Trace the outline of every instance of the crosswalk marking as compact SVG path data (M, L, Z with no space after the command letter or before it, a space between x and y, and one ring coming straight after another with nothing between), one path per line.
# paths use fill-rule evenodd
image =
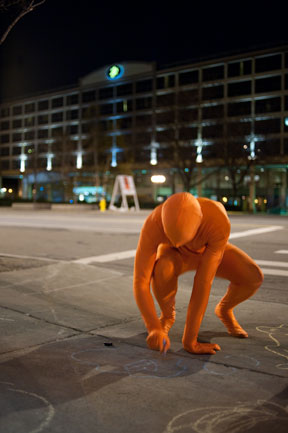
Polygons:
M274 252L277 254L288 254L288 250L279 250Z

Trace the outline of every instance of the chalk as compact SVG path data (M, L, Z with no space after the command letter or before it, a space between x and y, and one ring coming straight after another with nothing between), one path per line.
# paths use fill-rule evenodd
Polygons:
M165 348L166 344L166 340L164 337L163 342L163 355L166 356Z

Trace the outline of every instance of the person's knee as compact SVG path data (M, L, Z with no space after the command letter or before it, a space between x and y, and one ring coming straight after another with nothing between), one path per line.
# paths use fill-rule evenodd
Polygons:
M254 266L254 283L257 288L261 286L264 280L264 275L260 267L256 264Z
M153 275L154 279L162 281L172 280L171 279L176 276L177 269L177 265L176 264L170 257L162 256L157 261L154 270Z

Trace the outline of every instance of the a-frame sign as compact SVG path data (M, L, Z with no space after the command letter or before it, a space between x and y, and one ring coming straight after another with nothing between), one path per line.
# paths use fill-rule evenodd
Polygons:
M118 195L121 194L122 200L120 210L125 211L129 210L127 199L128 196L133 196L135 205L135 210L138 211L140 210L138 199L135 186L133 177L129 175L117 175L115 181L112 194L111 201L109 207L110 210L117 210L117 207L115 206L115 202Z

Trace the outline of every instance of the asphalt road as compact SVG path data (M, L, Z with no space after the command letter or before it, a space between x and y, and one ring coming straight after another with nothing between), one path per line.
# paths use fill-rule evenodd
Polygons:
M133 260L140 229L148 213L101 213L97 211L73 212L39 211L20 211L0 208L0 329L0 433L77 432L170 433L174 432L223 433L288 432L288 298L287 293L288 271L288 217L231 215L232 231L231 242L243 249L258 262L264 273L264 283L254 297L237 308L237 318L249 334L249 339L239 340L228 336L223 326L213 313L214 307L225 291L227 282L215 278L208 306L199 335L200 340L219 343L222 350L213 356L188 354L181 348L181 339L194 273L181 275L177 297L177 320L170 333L171 350L165 357L146 348L146 333L132 295Z

